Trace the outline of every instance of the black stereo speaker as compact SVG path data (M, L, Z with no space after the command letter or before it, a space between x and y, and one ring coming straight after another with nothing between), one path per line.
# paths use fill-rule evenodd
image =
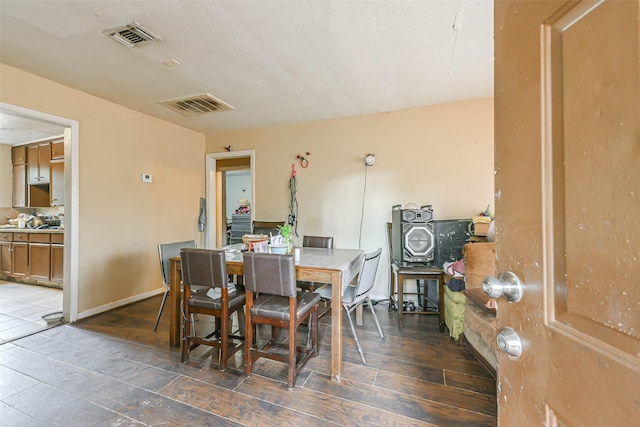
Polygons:
M428 263L434 260L434 253L435 245L434 230L432 222L433 218L433 213L431 205L423 206L418 209L401 209L399 205L392 208L392 257L394 262L403 263Z

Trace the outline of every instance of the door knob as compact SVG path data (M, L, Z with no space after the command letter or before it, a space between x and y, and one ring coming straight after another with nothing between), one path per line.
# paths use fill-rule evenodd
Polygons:
M501 274L499 278L491 277L486 277L483 281L482 286L485 293L492 298L498 298L503 296L510 302L516 302L521 299L523 290L521 282L515 274L507 271Z
M497 338L497 344L499 349L503 352L515 358L519 358L522 353L523 348L521 339L520 338L516 331L509 327L507 327L498 333Z

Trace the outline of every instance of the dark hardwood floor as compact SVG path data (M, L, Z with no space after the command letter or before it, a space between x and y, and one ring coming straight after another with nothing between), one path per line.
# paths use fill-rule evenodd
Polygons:
M286 365L260 358L250 379L242 376L242 354L238 352L225 373L217 371L217 352L201 347L193 351L187 364L180 363L180 350L168 346L168 312L164 313L156 334L152 329L161 297L150 299L89 318L72 325L63 325L0 346L0 426L179 425L183 426L256 425L294 426L331 425L381 425L492 426L497 424L495 380L464 346L438 331L437 316L406 315L404 332L397 331L395 312L388 313L386 304L375 306L385 334L384 340L379 338L371 313L365 310L365 327L356 328L369 364L361 363L345 317L344 326L343 380L337 384L329 379L330 318L325 315L320 324L320 355L309 362L291 392L286 389ZM199 331L206 329L208 321L201 316L198 325Z

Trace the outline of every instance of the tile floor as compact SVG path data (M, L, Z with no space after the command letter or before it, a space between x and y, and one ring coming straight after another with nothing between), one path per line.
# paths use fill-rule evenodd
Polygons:
M47 323L41 316L55 312L62 311L63 303L63 291L59 289L9 282L0 280L0 344L35 333L56 325Z

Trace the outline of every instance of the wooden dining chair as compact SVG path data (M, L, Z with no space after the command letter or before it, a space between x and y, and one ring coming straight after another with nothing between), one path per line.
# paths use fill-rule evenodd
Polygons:
M320 298L319 294L308 292L298 292L296 288L294 255L286 255L245 252L243 258L246 298L245 376L251 375L254 362L263 357L288 364L287 388L292 389L300 372L308 360L318 355L318 302ZM309 319L308 323L311 331L311 346L308 340L304 347L296 345L296 330L305 319ZM271 339L262 346L254 335L257 331L256 325L271 325ZM287 343L280 343L277 339L278 328L289 330Z
M229 334L229 318L235 312L239 312L243 309L246 299L244 288L239 285L233 285L234 289L230 290L228 280L225 254L224 250L202 249L183 249L180 254L181 258L184 289L183 309L185 318L182 345L182 362L187 362L191 350L199 345L206 345L218 348L219 362L218 368L223 372L226 368L228 359L243 348L244 336ZM203 337L198 336L192 332L191 322L187 321L196 313L215 316L215 330ZM207 292L192 293L191 288L196 285L208 288Z
M303 247L324 248L333 248L333 237L319 236L307 236L306 234L303 238ZM306 281L298 281L297 286L302 289L310 292L314 292L318 287L328 285L323 283L310 282Z
M279 227L280 227L285 225L285 221L253 221L252 226L252 234L261 234L269 236L272 235L279 235L280 233Z

